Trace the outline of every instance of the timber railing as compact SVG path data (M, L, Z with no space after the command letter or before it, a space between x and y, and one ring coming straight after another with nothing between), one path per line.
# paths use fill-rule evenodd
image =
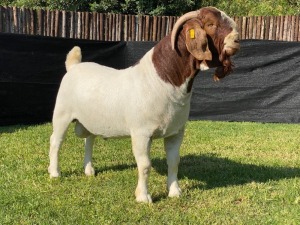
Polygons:
M178 17L170 16L125 15L119 14L110 14L90 12L73 12L63 11L37 10L22 8L0 6L0 32L11 33L36 35L71 38L110 41L158 41L171 32L172 28ZM253 16L249 17L232 17L237 23L241 39L257 39L287 41L300 41L300 16Z

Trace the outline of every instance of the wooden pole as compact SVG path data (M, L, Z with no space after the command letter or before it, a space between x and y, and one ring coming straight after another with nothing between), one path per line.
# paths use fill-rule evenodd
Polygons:
M137 20L138 22L138 28L137 41L142 41L142 37L143 25L143 18L140 14L137 19L139 20Z
M0 21L0 32L3 32L3 24L4 12L3 14L4 10L3 6L0 6L0 16L1 20Z
M66 23L66 11L62 11L62 17L61 32L61 37L64 37L65 39L66 35L66 26L67 28Z
M74 27L75 29L74 24L74 12L70 11L72 12L69 12L69 37L71 38L75 38L74 33Z
M99 24L99 37L100 35L99 40L103 41L101 40L104 40L104 17L102 13L100 13L99 16L99 21L100 19Z
M157 29L157 16L153 16L153 25L152 40L150 41L156 41Z
M145 28L144 39L145 41L149 41L149 37L150 27L150 18L147 14L147 16L145 16Z
M128 20L128 15L124 15L124 24L123 35L124 35L123 39L124 41L128 41L128 26L129 28L128 23L129 25Z
M300 17L298 16L296 16L296 24L295 33L295 37L294 41L300 41Z

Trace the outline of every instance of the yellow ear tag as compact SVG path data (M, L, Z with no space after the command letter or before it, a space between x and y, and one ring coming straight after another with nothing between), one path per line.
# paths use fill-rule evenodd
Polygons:
M189 30L190 36L191 39L195 39L195 30L193 29L191 29Z

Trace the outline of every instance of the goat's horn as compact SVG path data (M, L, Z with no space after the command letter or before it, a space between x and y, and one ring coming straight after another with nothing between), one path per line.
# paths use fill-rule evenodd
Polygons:
M190 19L195 18L199 15L200 11L201 10L196 10L198 11L192 11L185 14L178 19L175 24L172 30L171 37L171 44L173 51L175 48L175 43L176 37L178 30L182 25L185 22Z

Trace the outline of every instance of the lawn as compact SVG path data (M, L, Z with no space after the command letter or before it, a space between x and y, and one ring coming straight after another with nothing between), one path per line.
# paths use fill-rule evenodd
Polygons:
M162 140L155 140L151 149L152 169L149 184L149 189L154 202L150 204L139 204L135 202L134 192L137 180L137 171L129 139L96 140L93 159L96 172L96 177L85 177L83 170L83 140L75 137L72 124L69 131L61 152L60 158L62 177L57 179L50 179L47 172L48 162L49 137L51 133L51 124L31 126L16 126L0 127L0 224L137 224L280 224L300 224L300 126L296 124L274 124L198 121L192 121L187 124L185 137L181 150L181 161L179 169L179 182L183 191L182 198L167 198L166 181L166 164Z

